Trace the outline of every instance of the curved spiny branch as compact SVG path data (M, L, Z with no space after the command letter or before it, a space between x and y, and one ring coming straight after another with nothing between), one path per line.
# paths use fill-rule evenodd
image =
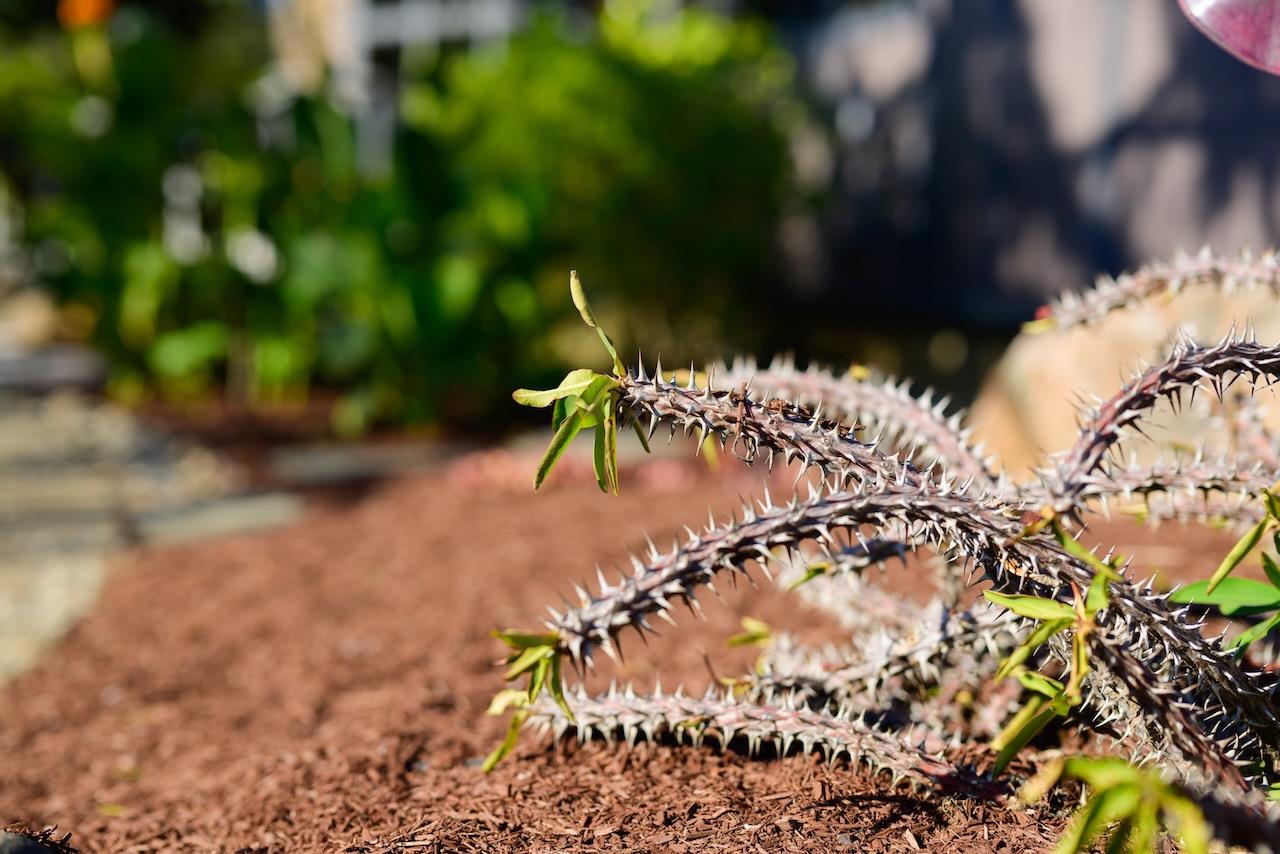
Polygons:
M1229 293L1234 290L1266 289L1280 297L1280 261L1273 250L1257 256L1245 250L1236 258L1215 257L1206 246L1195 257L1180 253L1172 263L1161 262L1145 265L1135 273L1123 274L1119 278L1099 277L1092 290L1067 293L1041 311L1038 318L1042 325L1059 330L1098 322L1113 311L1135 307L1146 301L1162 295L1173 295L1188 287L1213 287Z
M1074 513L1099 472L1104 478L1112 475L1111 469L1105 465L1106 456L1121 442L1127 430L1133 429L1161 398L1167 398L1178 408L1184 393L1192 397L1206 383L1220 399L1228 385L1241 378L1255 386L1262 380L1274 381L1280 374L1280 347L1262 345L1231 334L1213 347L1203 347L1186 338L1178 342L1166 362L1144 371L1089 414L1074 445L1054 460L1054 471L1045 474L1049 496L1057 513Z
M718 366L711 375L718 388L744 391L758 401L778 396L806 408L819 409L848 425L858 424L866 428L866 435L878 436L882 442L907 453L909 459L920 459L924 468L935 464L958 480L971 480L981 487L994 489L1000 478L995 472L993 461L982 453L982 449L970 443L970 433L963 425L963 413L946 414L949 398L935 399L930 389L918 397L911 393L909 382L864 380L813 367L799 371L790 360L776 359L766 368L741 358L729 366Z
M1006 794L1002 786L949 762L942 754L928 752L902 735L880 731L851 713L827 713L796 706L793 702L751 703L709 692L703 699L664 694L638 695L629 689L593 698L580 691L572 699L575 720L570 721L556 704L543 700L532 708L529 722L560 737L573 729L582 742L597 735L613 740L620 736L628 744L665 737L698 745L713 738L722 748L741 738L752 756L767 744L783 757L797 748L804 753L821 753L830 763L842 758L890 775L894 784L905 781L916 787L936 787L950 793L999 800Z

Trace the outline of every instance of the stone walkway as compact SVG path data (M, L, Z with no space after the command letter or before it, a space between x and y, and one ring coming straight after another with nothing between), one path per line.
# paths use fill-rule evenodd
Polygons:
M247 494L236 469L212 453L150 430L121 408L65 392L40 398L0 394L0 681L27 666L96 601L111 553L139 544L172 542L281 524L299 515L300 499L280 493Z

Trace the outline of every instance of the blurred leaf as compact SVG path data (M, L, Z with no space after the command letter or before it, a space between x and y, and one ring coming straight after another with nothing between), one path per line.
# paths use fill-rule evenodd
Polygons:
M1224 614L1231 616L1248 609L1260 609L1267 610L1280 606L1280 590L1271 585L1249 579L1225 578L1210 592L1210 581L1195 582L1177 590L1169 597L1170 601L1185 604L1205 604L1218 606Z

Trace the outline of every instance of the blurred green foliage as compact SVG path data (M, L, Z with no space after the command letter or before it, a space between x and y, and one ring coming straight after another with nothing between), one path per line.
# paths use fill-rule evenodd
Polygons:
M795 198L789 175L787 132L803 115L790 60L759 23L623 0L589 23L547 11L502 46L406 51L400 61L399 115L389 169L361 169L356 123L324 96L281 96L262 19L244 4L208 1L176 23L157 8L124 4L101 25L64 28L37 15L0 29L0 177L24 212L24 235L38 276L111 358L111 388L125 398L225 395L260 406L298 400L320 388L338 391L334 427L355 434L382 420L472 426L510 414L509 389L551 382L589 346L563 296L569 268L582 270L610 327L667 352L690 352L690 343L673 341L674 318L704 353L719 344L750 345L767 319L743 310L777 277L774 235L778 219Z

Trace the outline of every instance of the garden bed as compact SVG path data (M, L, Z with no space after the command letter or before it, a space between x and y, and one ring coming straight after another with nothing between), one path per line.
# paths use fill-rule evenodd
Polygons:
M57 825L88 851L452 851L665 850L1044 851L1062 830L1060 816L892 788L887 779L806 756L766 762L714 751L643 746L631 752L601 744L551 749L532 733L492 775L483 775L478 762L501 739L504 722L483 713L501 681L494 627L537 626L543 605L643 544L645 527L660 544L713 508L723 517L756 484L735 470L719 477L662 460L639 472L625 472L622 497L602 497L584 472L566 471L544 495L505 485L473 465L388 485L356 503L327 500L290 528L195 545L135 552L119 561L98 607L35 669L0 689L0 820ZM603 685L613 675L650 685L659 663L668 689L676 678L700 690L709 681L705 650L719 675L735 675L750 664L751 650L727 650L723 642L747 613L814 639L836 634L819 614L768 588L725 591L726 605L710 600L704 624L688 618L648 648L625 636L626 667L603 663ZM1220 559L1231 538L1175 526L1154 531L1113 524L1106 537L1180 577L1200 577ZM927 596L911 567L884 578L911 596Z

